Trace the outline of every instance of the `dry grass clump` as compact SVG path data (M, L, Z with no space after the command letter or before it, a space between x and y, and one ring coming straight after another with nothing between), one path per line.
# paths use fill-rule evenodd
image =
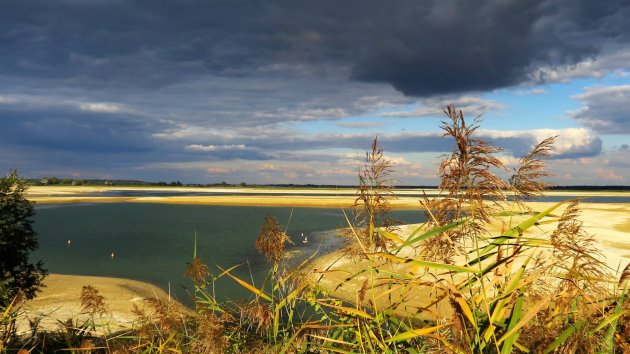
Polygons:
M292 243L290 239L282 229L276 219L272 216L268 215L266 217L260 233L256 241L256 249L261 253L269 260L276 262L280 259L284 252L286 242Z

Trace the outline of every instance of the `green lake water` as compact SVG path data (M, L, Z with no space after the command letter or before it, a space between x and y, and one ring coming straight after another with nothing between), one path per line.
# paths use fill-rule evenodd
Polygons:
M233 274L259 283L268 269L268 264L255 248L255 240L262 226L265 215L274 215L282 225L288 225L287 231L295 243L289 250L300 252L304 255L313 253L319 248L322 253L338 248L340 241L332 230L348 226L341 209L320 208L249 207L157 204L113 203L99 204L71 204L37 205L34 228L38 234L40 248L30 256L34 260L43 260L45 267L52 273L120 277L146 281L166 290L170 288L173 295L183 302L190 304L191 283L182 276L188 263L192 260L195 232L197 236L197 253L215 275L220 272L216 265L224 268L243 263ZM225 278L215 286L218 298L245 299L249 294L232 280ZM392 212L392 216L407 223L423 222L424 217L421 211L399 210ZM309 243L302 243L301 233L309 237Z

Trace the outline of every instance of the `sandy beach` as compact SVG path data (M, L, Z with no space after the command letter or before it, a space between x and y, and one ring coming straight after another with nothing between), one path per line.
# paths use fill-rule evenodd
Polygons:
M265 206L314 207L350 207L354 202L353 189L213 188L161 187L157 188L135 187L97 187L71 186L48 187L30 187L27 198L38 203L90 203L115 202ZM45 321L53 321L48 326L54 326L57 320L80 312L79 298L81 286L89 284L98 287L111 311L105 322L128 327L135 317L130 313L134 303L141 304L144 297L155 295L163 299L168 295L152 285L124 279L52 275L46 279L47 288L38 298L28 303L25 308L30 317L37 314L50 314ZM622 269L630 260L630 203L593 203L586 200L582 204L581 219L587 232L594 235L599 244L603 258L612 271ZM346 259L338 251L319 258L315 265L315 279L336 296L354 301L364 279L359 277L349 282L344 282L348 275L365 268L366 264L359 261ZM98 194L114 190L121 191L199 192L214 193L218 195L146 196L99 196ZM415 312L414 299L425 299L434 295L431 289L419 287L405 294L386 294L406 299L406 303L398 312L403 315ZM422 208L416 196L420 190L404 190L396 193L399 197L391 202L392 208ZM553 191L549 195L571 198L578 194L582 196L629 196L630 193L616 192L575 192ZM528 203L533 210L543 210L554 203ZM550 226L541 225L536 232L546 234L551 232ZM497 222L492 232L498 233L507 227ZM416 226L403 227L401 234L410 233ZM429 310L439 312L445 311L436 307ZM256 193L262 195L249 195L240 193ZM556 213L561 213L562 207Z
M80 322L87 318L81 314L81 309L80 297L83 286L89 285L97 289L100 295L104 297L107 313L96 318L97 328L101 333L105 333L130 329L138 317L133 313L134 305L141 309L145 308L145 298L157 298L164 301L169 301L176 307L186 312L187 310L161 289L151 284L133 280L120 278L50 274L44 281L45 286L35 299L23 303L18 321L18 328L20 333L29 333L29 321L35 321L41 318L38 328L53 331L61 329L59 321L65 321L71 318Z

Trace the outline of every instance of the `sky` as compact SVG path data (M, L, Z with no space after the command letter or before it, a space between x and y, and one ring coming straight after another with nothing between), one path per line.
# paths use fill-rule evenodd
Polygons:
M25 177L129 179L191 183L235 183L356 184L359 165L377 135L387 158L394 163L394 176L401 185L436 185L438 159L454 147L440 129L445 105L454 104L470 122L482 115L477 136L503 148L501 158L509 170L496 173L508 175L521 156L546 137L558 135L550 162L552 183L563 185L630 185L630 3L626 0L517 1L513 0L409 0L387 1L359 0L272 0L258 1L236 0L3 0L0 15L0 174L15 168Z

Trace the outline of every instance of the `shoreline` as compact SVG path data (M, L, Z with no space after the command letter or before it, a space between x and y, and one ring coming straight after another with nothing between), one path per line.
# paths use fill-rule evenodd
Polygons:
M41 204L94 203L154 203L200 205L253 206L304 207L313 207L332 208L336 207L347 208L352 206L356 198L355 189L347 188L334 189L326 188L297 188L223 187L125 187L103 186L30 186L27 192L27 199L33 202ZM405 189L394 191L398 198L389 200L392 209L411 209L422 208L417 195L423 192L433 193L437 190ZM630 192L592 191L551 191L544 194L551 197L565 197L569 199L577 197L586 198L584 203L589 203L588 197L630 197ZM112 192L116 191L129 192L143 191L147 192L196 193L213 193L217 195L138 196L101 196L93 194ZM530 202L534 203L546 203L544 202Z

